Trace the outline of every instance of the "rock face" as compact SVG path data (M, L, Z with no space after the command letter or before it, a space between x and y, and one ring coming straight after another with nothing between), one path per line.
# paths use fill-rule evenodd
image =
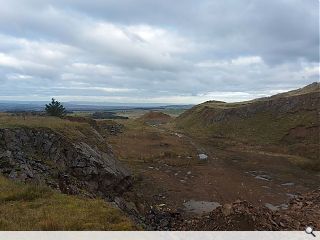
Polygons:
M90 146L83 142L74 143L63 136L49 129L39 129L18 128L14 129L0 129L0 173L10 178L26 182L30 181L44 183L53 188L61 190L63 193L76 194L80 193L112 199L116 195L127 189L131 184L131 177L129 172L116 160L111 152L102 152L97 149Z

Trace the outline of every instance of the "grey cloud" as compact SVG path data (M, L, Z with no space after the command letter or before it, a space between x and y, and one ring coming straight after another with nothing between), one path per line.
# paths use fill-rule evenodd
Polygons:
M100 19L127 24L139 24L147 22L159 26L168 26L199 40L212 42L215 46L215 41L219 42L217 53L226 55L243 54L259 54L271 63L277 61L295 60L302 57L312 61L319 61L318 51L319 45L319 35L317 31L319 27L319 21L318 0L300 0L254 1L250 0L238 1L229 0L223 1L203 1L182 0L173 2L168 0L160 1L141 0L137 1L125 0L127 1L95 1L94 3L86 1L78 1L76 5L71 1L60 1L61 5L68 5L81 12L88 12ZM225 49L221 51L221 44L225 45Z
M214 97L209 93L228 92L243 92L244 94L231 94L226 99L249 96L255 96L256 92L291 89L318 80L319 49L318 0L231 1L187 0L174 2L166 0L160 1L137 0L109 1L98 0L94 1L42 1L38 0L22 1L14 0L8 1L0 0L0 85L0 97L17 96L25 95L36 99L51 96L64 96L66 100L72 97L78 98L105 100L109 98L118 101L158 100L183 101L202 101L206 97ZM125 89L136 89L136 91L125 91Z

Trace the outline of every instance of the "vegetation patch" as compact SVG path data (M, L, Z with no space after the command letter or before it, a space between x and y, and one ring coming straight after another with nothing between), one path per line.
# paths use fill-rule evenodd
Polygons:
M24 184L12 181L0 176L0 230L6 231L15 230L93 230L136 230L138 229L133 222L118 209L115 208L103 200L99 199L90 199L78 196L71 196L62 194L54 191L44 186Z

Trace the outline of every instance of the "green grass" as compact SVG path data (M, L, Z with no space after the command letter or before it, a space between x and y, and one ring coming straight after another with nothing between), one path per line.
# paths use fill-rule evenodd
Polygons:
M82 122L72 121L55 117L43 116L27 116L24 118L21 116L12 116L7 114L1 113L0 116L0 128L36 128L45 128L50 129L60 134L69 139L73 142L79 142L81 141L91 145L99 147L99 149L103 151L107 150L107 144L101 140L101 136L98 136L98 134L88 122Z
M0 128L16 128L20 127L37 128L49 128L65 134L71 138L79 129L83 129L91 127L87 123L73 122L55 117L43 116L27 116L24 118L21 116L13 116L2 114L0 116Z
M166 109L159 111L162 112L171 116L172 117L177 117L186 111L185 109Z
M176 126L195 136L204 136L209 137L218 135L245 142L253 142L260 145L271 144L276 144L288 133L290 129L299 125L308 126L312 126L316 124L317 114L315 111L305 112L299 112L292 114L288 113L277 116L275 116L271 113L267 111L258 113L252 116L245 118L240 118L236 117L226 120L218 122L209 122L205 115L214 115L222 111L221 109L209 108L207 114L202 106L201 108L195 109L192 113L180 118L176 122Z
M91 115L94 111L75 111L72 113L68 113L67 116L80 117L90 117Z
M134 230L138 228L120 211L101 199L90 199L78 196L69 196L54 191L47 187L35 185L26 184L10 181L0 175L0 230ZM73 141L82 141L102 148L107 146L106 142L98 140L97 134L90 124L85 122L75 122L53 117L27 116L26 118L0 113L0 128L33 128L37 129L41 128L50 129L63 135Z
M264 99L251 100L253 101L237 103L206 102L195 107L189 110L176 119L175 126L180 129L195 137L211 139L218 139L215 137L222 137L225 143L229 142L235 145L239 143L243 144L271 149L285 153L300 156L299 161L293 161L299 166L311 169L320 169L319 146L319 134L307 132L307 127L314 127L315 130L318 125L318 114L316 110L308 111L287 112L283 113L273 112L266 107L264 111L259 111L254 114L245 115L242 106L253 104L260 104L259 101L264 101ZM292 95L306 94L308 88L276 96L270 97L273 99L280 97L292 97ZM295 136L288 133L294 133L293 129L300 131L297 127L305 129L304 137ZM236 114L237 110L240 114ZM220 120L217 116L221 117Z
M101 199L89 199L78 196L69 196L54 191L49 188L44 186L25 184L14 182L0 176L0 230L10 231L11 230L136 230L138 229L131 220L120 211Z

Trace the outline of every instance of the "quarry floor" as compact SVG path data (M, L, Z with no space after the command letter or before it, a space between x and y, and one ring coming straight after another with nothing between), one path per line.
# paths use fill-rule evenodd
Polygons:
M109 138L108 141L112 146L116 156L132 170L136 180L133 191L149 205L161 208L177 210L187 216L200 215L211 211L218 206L238 200L245 200L256 206L265 206L272 210L286 209L286 202L296 195L317 189L320 181L320 173L303 170L295 165L291 160L292 156L264 151L260 148L234 144L230 145L224 143L224 139L198 139L190 137L161 125L148 126L133 121L126 123L124 133ZM199 154L204 154L209 157L205 160L199 160Z

